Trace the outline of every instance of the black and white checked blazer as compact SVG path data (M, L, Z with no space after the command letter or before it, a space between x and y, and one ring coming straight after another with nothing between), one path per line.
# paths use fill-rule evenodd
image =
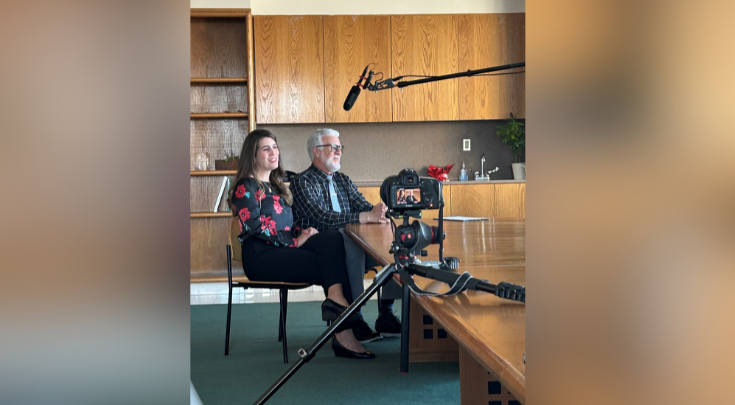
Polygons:
M366 200L348 176L338 172L333 172L332 179L340 206L341 212L333 211L329 191L329 184L326 173L316 167L312 164L308 169L301 173L297 177L289 186L294 199L293 206L294 225L304 229L313 227L320 231L338 229L350 224L359 224L359 213L373 210L373 205Z

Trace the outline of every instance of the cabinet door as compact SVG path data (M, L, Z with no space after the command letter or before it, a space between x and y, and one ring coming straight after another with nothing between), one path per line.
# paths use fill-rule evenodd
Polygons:
M468 184L466 185L454 185L451 189L451 216L485 217L490 218L495 216L495 184Z
M453 15L400 15L391 17L392 39L392 77L404 75L432 76L449 74L458 72L457 24L459 16ZM402 89L392 88L393 121L428 121L455 120L459 119L458 108L458 85L456 79L452 79L409 86ZM407 77L404 81L413 80L418 78Z
M525 218L525 183L513 183L509 184L495 184L495 217L508 218Z
M254 16L254 27L256 109L257 123L309 123L324 122L323 43L322 16Z
M392 122L391 96L389 91L371 92L363 91L350 111L344 111L343 106L346 97L365 67L371 63L370 69L377 73L382 71L384 79L391 76L390 16L369 16L324 16L324 43L325 109L326 122Z
M525 61L525 13L512 13L508 14L480 14L460 15L459 20L459 71L472 70ZM496 119L507 119L511 112L521 118L525 117L525 73L490 76L478 76L459 79L459 115L461 120ZM500 71L495 73L521 72L526 68L517 68L512 70Z

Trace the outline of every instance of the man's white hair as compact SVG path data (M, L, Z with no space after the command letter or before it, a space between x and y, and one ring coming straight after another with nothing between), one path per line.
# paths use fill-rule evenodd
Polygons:
M315 160L314 159L313 148L319 145L322 145L322 137L327 136L332 136L339 137L339 132L333 129L323 128L315 131L311 134L307 141L307 150L311 161Z

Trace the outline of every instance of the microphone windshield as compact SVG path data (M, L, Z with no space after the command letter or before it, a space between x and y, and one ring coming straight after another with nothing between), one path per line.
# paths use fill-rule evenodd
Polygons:
M345 111L349 111L353 106L356 100L359 95L361 90L359 86L355 85L353 85L347 97L343 106L343 107Z

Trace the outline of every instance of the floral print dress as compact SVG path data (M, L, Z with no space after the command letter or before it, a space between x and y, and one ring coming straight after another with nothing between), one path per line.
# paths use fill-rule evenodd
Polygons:
M272 245L282 247L297 247L298 243L295 236L298 230L292 230L293 224L293 216L291 207L277 195L273 193L269 183L262 181L262 187L252 178L244 178L236 184L232 200L234 213L239 217L240 232L239 239L242 242L251 237L256 237L263 240Z

